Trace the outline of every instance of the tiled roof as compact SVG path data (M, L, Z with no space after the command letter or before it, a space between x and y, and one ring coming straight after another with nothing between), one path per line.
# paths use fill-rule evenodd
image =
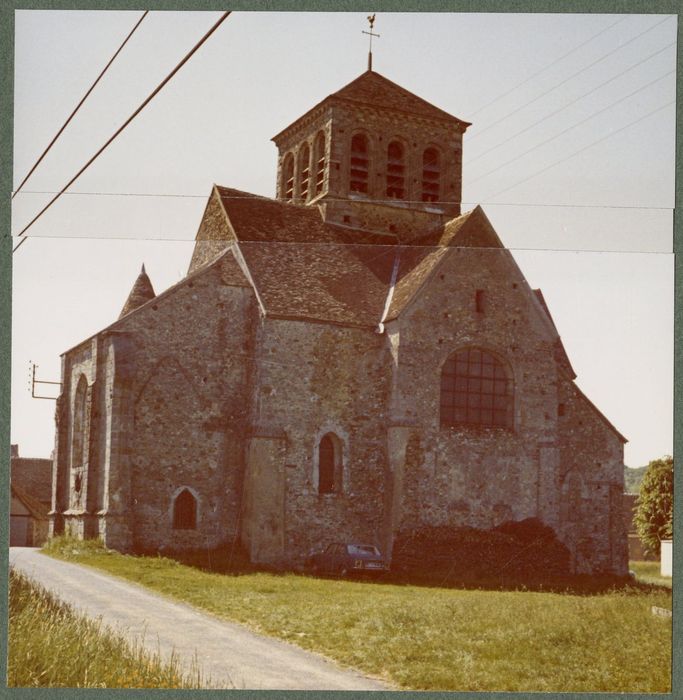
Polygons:
M40 458L12 457L10 471L10 482L41 502L50 503L52 495L52 460Z
M343 324L376 327L380 320L389 288L396 250L391 246L353 245L337 243L302 243L245 241L239 244L240 251L248 267L255 286L268 314L272 316L282 316Z
M370 104L385 108L392 109L433 119L446 120L452 121L465 128L471 124L459 119L421 98L376 72L368 70L338 91L332 94L330 98L338 98L355 103Z
M11 481L11 494L17 498L26 508L30 513L33 518L40 520L46 520L48 517L49 507L46 503L42 502L24 488L17 484Z

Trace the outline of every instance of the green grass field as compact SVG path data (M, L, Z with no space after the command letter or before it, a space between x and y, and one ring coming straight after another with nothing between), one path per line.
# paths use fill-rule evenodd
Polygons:
M671 591L665 588L636 586L595 594L553 593L522 591L464 590L311 578L294 574L249 573L242 575L211 574L165 558L126 556L99 548L96 544L61 541L47 549L52 555L94 566L226 619L241 622L253 629L321 653L403 689L482 691L558 691L666 692L670 690L671 621L651 615L652 604L671 609Z
M631 561L629 564L630 569L635 573L638 580L644 583L659 586L672 587L672 578L661 576L660 571L660 561Z
M43 589L35 585L21 574L10 571L8 653L8 687L55 687L168 688L201 688L201 680L198 673L187 675L180 674L176 662L163 663L159 658L129 644L123 638L76 614L67 606L58 602Z

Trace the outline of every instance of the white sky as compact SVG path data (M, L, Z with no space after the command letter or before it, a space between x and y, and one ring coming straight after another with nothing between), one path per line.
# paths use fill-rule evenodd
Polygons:
M384 13L377 16L374 69L459 118L472 122L464 141L464 211L481 202L506 246L510 247L533 288L541 286L583 390L628 439L625 463L635 467L672 451L673 355L673 284L672 215L674 201L675 71L676 18L664 15L420 14ZM30 399L29 361L37 362L39 379L59 380L61 353L116 319L143 260L157 293L181 279L188 266L193 239L213 182L268 196L275 194L276 149L269 139L319 101L366 69L365 13L234 13L72 188L44 215L14 257L12 412L12 438L24 456L49 456L54 440L54 402ZM14 183L19 183L141 14L133 12L20 11L16 13ZM13 233L18 233L91 156L219 17L217 12L151 12L43 163L13 202Z

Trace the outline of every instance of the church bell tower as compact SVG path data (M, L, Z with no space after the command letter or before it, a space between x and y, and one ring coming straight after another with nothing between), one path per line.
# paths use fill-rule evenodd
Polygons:
M460 214L462 183L462 136L470 124L447 113L401 87L369 68L349 84L324 99L273 138L278 150L277 199L297 205L321 205L326 222L392 235L405 242L425 231Z

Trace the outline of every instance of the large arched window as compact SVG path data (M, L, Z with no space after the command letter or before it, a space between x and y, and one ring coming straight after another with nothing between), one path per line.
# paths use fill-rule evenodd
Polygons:
M197 504L194 496L189 489L185 488L176 497L173 504L173 529L188 530L196 529L197 517Z
M299 157L299 197L304 201L308 199L309 189L310 167L310 148L306 142L301 149Z
M502 362L492 354L484 350L476 348L466 348L452 354L446 361L442 369L441 378L440 422L442 427L465 425L511 428L513 415L513 394L512 383Z
M435 202L439 200L440 180L441 173L440 170L440 155L438 150L433 147L428 147L423 153L422 186L422 202Z
M386 195L390 198L405 199L405 168L404 149L401 143L397 141L393 141L388 145L387 154L387 180Z
M356 134L352 137L351 144L351 156L349 180L349 187L350 191L368 193L369 171L369 151L368 138L363 134Z
M86 431L87 391L87 378L81 373L76 389L74 397L72 431L72 451L71 464L72 468L78 468L84 465L87 461L87 441L85 433Z
M325 166L325 149L326 145L324 133L322 131L317 134L314 144L314 155L315 181L314 196L319 194L322 192L324 184Z
M285 158L283 163L282 188L283 194L285 199L290 200L293 198L294 192L294 158L292 154L288 153Z
M325 494L338 493L342 491L342 444L339 438L332 433L327 433L320 440L318 447L318 462L317 469L318 493Z

